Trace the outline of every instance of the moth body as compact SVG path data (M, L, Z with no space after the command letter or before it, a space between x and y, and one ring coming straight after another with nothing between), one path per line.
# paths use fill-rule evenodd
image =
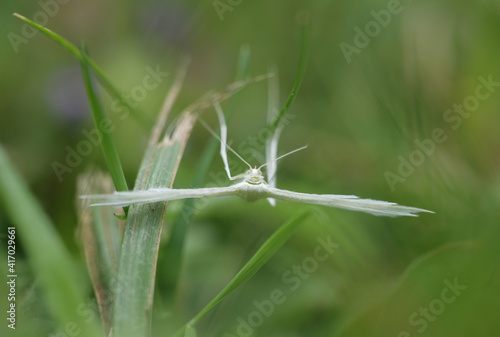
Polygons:
M261 171L257 168L253 168L248 170L244 175L244 180L236 185L238 191L237 195L242 198L250 202L266 197L267 193L266 194L268 184L267 184Z

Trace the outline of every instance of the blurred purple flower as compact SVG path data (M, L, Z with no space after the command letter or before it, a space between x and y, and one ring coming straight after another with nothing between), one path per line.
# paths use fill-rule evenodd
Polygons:
M80 68L76 65L62 67L52 73L48 80L45 92L45 96L52 111L56 119L63 124L78 125L88 118L89 108Z
M174 45L181 50L185 46L187 33L190 23L190 12L184 7L182 3L177 3L156 1L148 5L144 8L139 20L140 27L144 29L146 34L158 37L169 45Z

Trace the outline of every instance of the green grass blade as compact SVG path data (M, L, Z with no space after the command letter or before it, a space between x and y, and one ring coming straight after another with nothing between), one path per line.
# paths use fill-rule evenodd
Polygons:
M197 337L196 329L192 326L188 325L185 332L184 337Z
M116 295L113 308L112 331L113 336L125 337L150 336L150 326L158 251L166 207L166 202L155 203L131 207L127 218L118 270L117 284L114 290ZM165 124L166 118L180 90L187 65L185 62L184 67L180 70L173 86L166 98L163 110L158 118L158 122L153 131L136 180L135 189L147 189L153 187L170 187L173 181L185 146L196 118L190 111L186 111L182 114L172 135L167 135L164 139L160 139L161 130Z
M19 19L34 28L41 32L60 45L71 53L75 56L80 59L81 57L79 50L76 46L52 31L29 19L17 13L13 13L13 16Z
M111 96L117 99L128 108L131 114L141 125L149 130L152 125L152 123L145 115L138 112L136 108L131 105L128 101L123 99L121 92L116 88L96 63L89 59L88 58L88 63L96 74L99 81L101 83ZM14 13L13 16L19 19L42 33L60 45L78 59L82 61L83 57L78 47L54 32L40 25L17 13Z
M128 191L128 188L117 150L112 136L109 129L110 119L106 117L98 98L94 90L90 76L88 59L84 50L81 54L82 56L81 63L83 78L95 125L102 141L101 144L105 160L117 191Z
M85 255L85 259L94 290L101 317L102 325L106 336L108 336L111 328L111 310L113 302L113 298L109 295L112 288L112 280L116 280L117 276L118 263L123 235L123 222L114 215L114 209L107 207L89 207L90 201L87 199L78 199L77 203L78 209L79 228L80 238ZM85 195L101 193L112 193L115 189L109 175L90 170L78 177L77 186L78 195Z
M240 49L237 68L235 79L235 82L242 82L249 78L250 72L251 51L248 45L242 45ZM229 120L233 112L236 108L236 103L237 105L239 95L239 91L235 93L235 94L231 102L229 109L225 110L225 114L226 120ZM218 140L214 139L213 140L218 144Z
M273 132L279 127L281 119L286 113L295 99L301 84L302 80L304 76L307 62L307 58L309 47L309 35L310 23L308 18L305 18L300 24L302 25L301 36L301 49L298 68L295 80L292 89L288 98L274 120L270 125L270 130Z
M232 293L250 279L277 251L291 236L304 219L312 213L310 209L300 211L286 222L276 231L272 235L259 249L245 265L220 293L196 315L189 323L189 325L195 325L200 319Z
M364 301L365 307L360 310L353 310L339 321L335 332L330 335L334 337L373 335L372 331L377 331L377 336L392 336L396 330L392 325L381 325L374 317L391 317L396 322L419 322L424 320L424 310L430 306L423 307L421 303L435 303L440 300L445 305L452 304L443 302L443 291L452 293L451 289L458 291L453 286L449 287L456 279L461 286L466 285L466 289L459 290L460 301L466 301L458 305L448 312L450 322L454 322L454 318L463 317L469 313L470 307L466 303L477 303L477 299L469 297L470 302L467 301L467 289L479 284L484 288L484 279L470 277L469 269L464 267L467 262L471 263L470 257L479 253L477 242L468 241L449 243L439 247L416 258L398 279L391 281L390 287L388 287L372 298ZM413 312L421 314L412 316ZM461 293L466 292L464 297ZM415 310L420 307L420 311Z
M114 308L113 332L115 336L149 336L149 323L151 315L158 249L166 207L165 201L148 205L131 206L127 219L118 273L118 288ZM145 179L145 186L136 186L137 189L156 187L164 187L171 186L190 131L189 125L193 125L194 121L190 115L186 115L182 122L186 128L176 133L171 142L162 142L156 149Z
M9 161L3 149L0 146L0 202L16 229L16 243L23 247L33 271L37 275L41 289L45 297L46 306L60 327L66 326L69 322L73 322L81 331L81 336L98 336L103 334L94 322L86 322L83 316L77 314L77 308L87 302L85 297L79 272L50 220L21 178Z
M250 69L250 65L251 53L250 49L248 45L244 45L240 47L240 51L238 61L237 70L235 78L235 81L240 81L245 79L248 78Z
M184 246L192 218L196 210L196 199L187 199L184 204L179 214L173 223L168 244L162 250L159 259L159 266L158 281L165 290L161 293L163 300L167 302L173 300L182 266ZM217 141L211 141L207 146L199 162L196 176L191 187L196 188L201 187L209 170L215 154L216 154L219 146Z

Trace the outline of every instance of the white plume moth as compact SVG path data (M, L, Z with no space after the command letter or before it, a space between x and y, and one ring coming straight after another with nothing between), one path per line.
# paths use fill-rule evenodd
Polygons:
M277 144L282 127L275 128L273 136L268 141L266 148L266 157L267 163L259 167L253 167L240 156L227 143L227 127L223 113L219 103L215 101L214 105L220 124L220 137L216 135L204 121L199 119L215 137L219 139L221 145L220 152L226 172L230 180L238 180L235 184L225 187L201 188L187 189L153 188L146 190L138 190L126 192L116 192L112 194L86 195L81 197L93 201L92 206L112 206L116 208L128 206L134 204L143 204L190 198L203 198L229 196L238 196L248 201L253 201L267 197L273 207L276 199L287 201L320 205L358 211L380 216L396 217L401 216L417 216L416 213L423 212L434 213L427 210L413 207L403 206L390 202L368 199L361 199L353 195L313 194L303 193L280 189L276 188L276 162L281 158L305 148L305 146L281 156L277 158ZM229 167L227 156L228 149L244 162L250 168L244 173L232 177ZM267 174L269 183L267 183L261 171L263 166L267 166ZM269 111L271 118L273 110L270 106Z

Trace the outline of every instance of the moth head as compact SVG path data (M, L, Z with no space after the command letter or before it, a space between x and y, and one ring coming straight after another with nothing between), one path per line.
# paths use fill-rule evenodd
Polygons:
M245 174L245 181L250 184L257 185L264 183L265 183L265 180L260 168L250 168Z

